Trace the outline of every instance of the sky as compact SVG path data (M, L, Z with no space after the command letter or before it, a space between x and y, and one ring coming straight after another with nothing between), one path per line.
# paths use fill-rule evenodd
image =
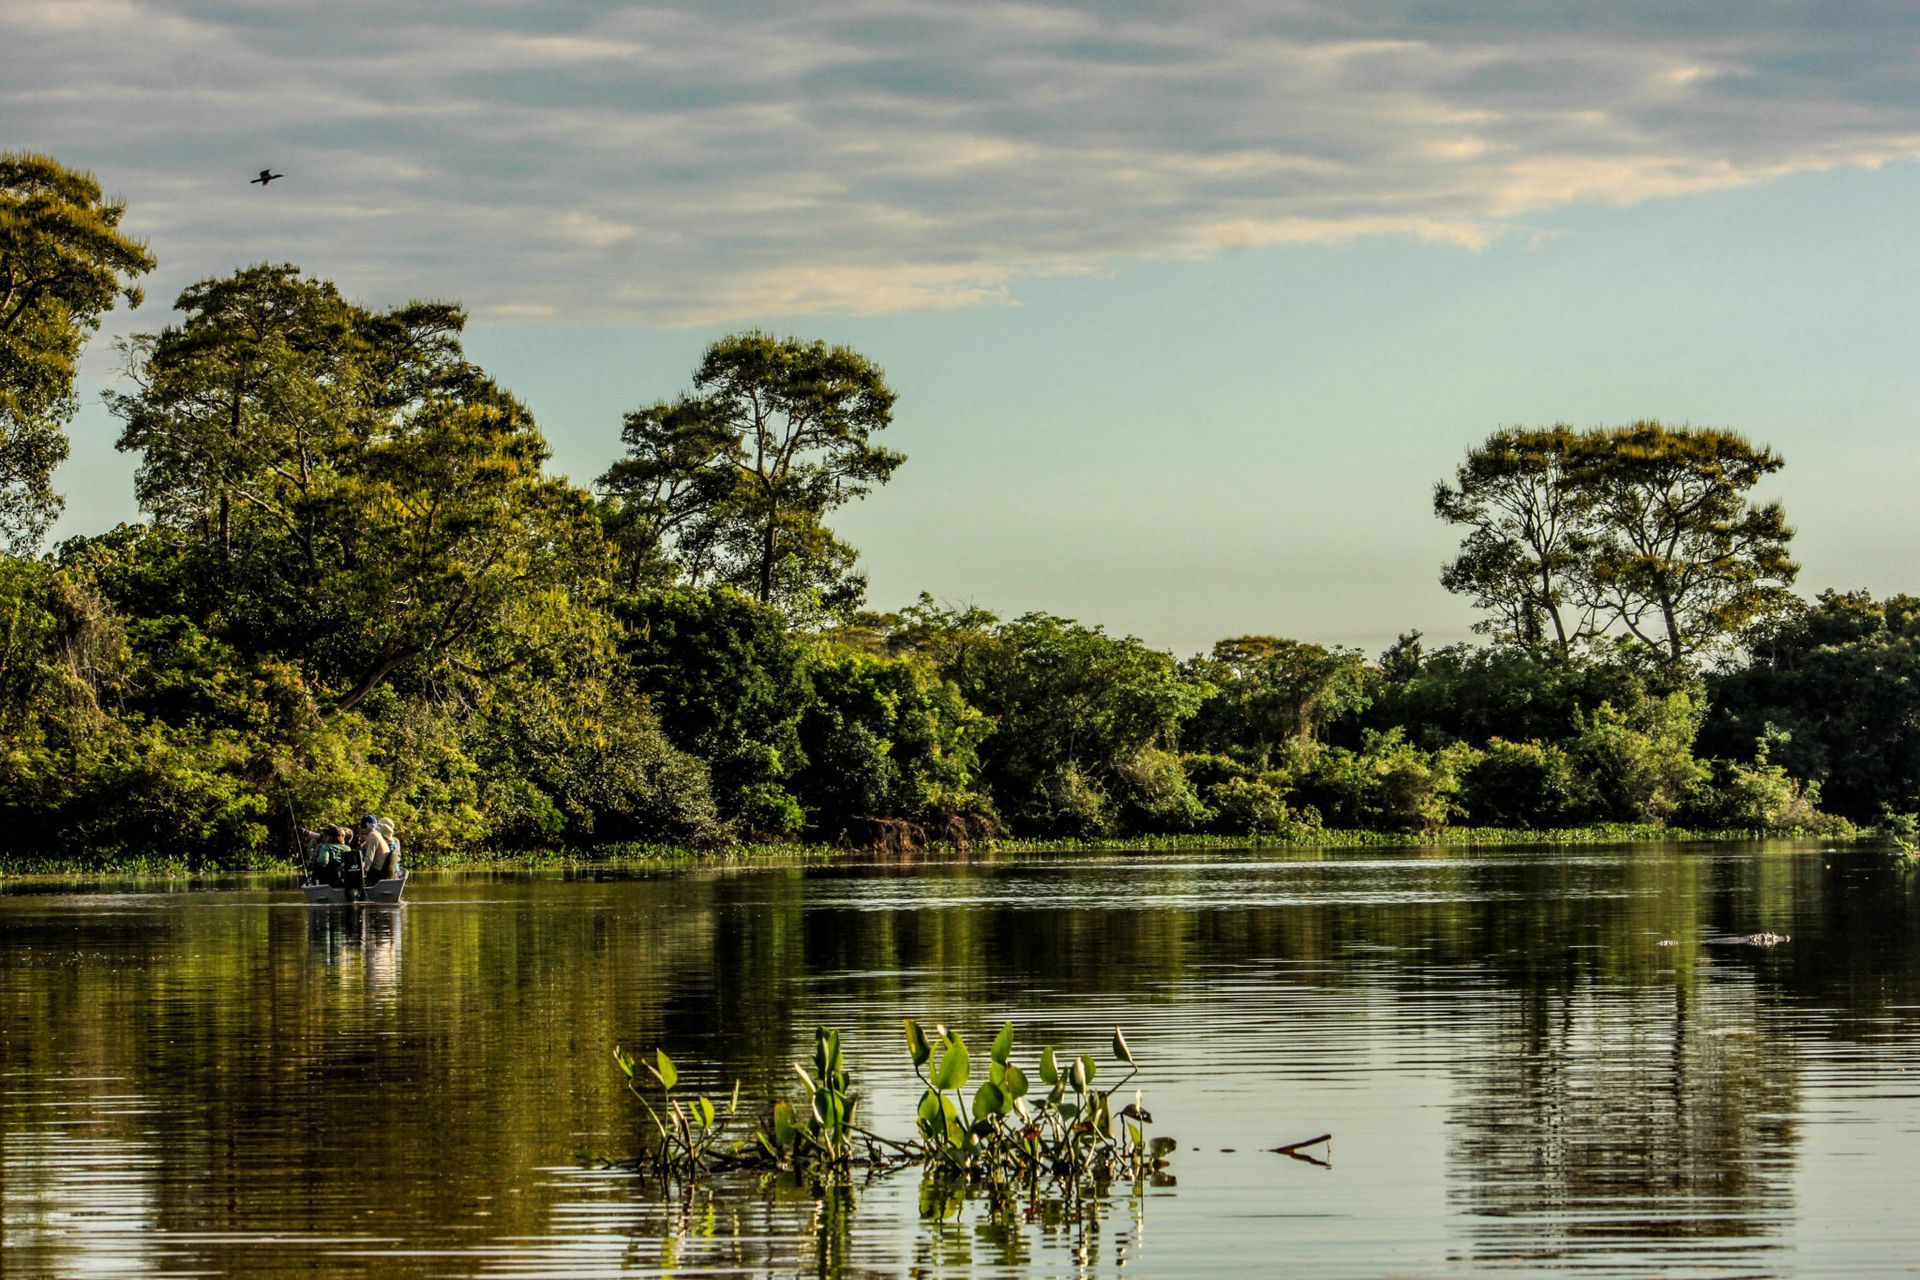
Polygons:
M469 353L532 407L554 447L554 468L586 484L616 456L621 414L682 390L706 343L747 327L848 342L883 365L901 400L884 442L910 456L891 484L834 521L862 551L878 608L930 593L1011 614L1045 608L1189 654L1224 636L1266 632L1378 650L1411 627L1438 643L1466 638L1473 614L1436 583L1455 538L1431 515L1430 494L1472 444L1500 425L1660 420L1734 427L1787 457L1771 488L1797 527L1802 589L1920 590L1914 484L1920 473L1920 7L1907 2L1390 0L1057 4L854 0L622 5L586 0L477 0L461 4L185 0L0 0L0 147L41 150L98 174L161 260L143 308L114 316L87 359L61 534L93 531L134 515L130 471L98 396L118 375L113 335L159 328L184 284L258 261L294 261L370 305L453 297L470 308ZM287 175L267 189L246 182L263 164Z

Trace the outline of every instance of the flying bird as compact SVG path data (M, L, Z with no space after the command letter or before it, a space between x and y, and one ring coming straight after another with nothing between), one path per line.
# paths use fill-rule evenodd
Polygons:
M274 173L267 169L262 169L257 177L249 181L249 185L257 184L264 186L277 179L284 177L283 174Z

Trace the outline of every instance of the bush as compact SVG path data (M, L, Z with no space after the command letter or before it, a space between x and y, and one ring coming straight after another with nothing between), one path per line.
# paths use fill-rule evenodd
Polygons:
M1559 746L1537 742L1516 743L1494 738L1483 755L1463 772L1460 801L1468 823L1483 826L1545 828L1569 824L1577 809L1582 786L1568 752Z
M1590 788L1582 803L1589 820L1632 822L1669 822L1710 773L1708 766L1695 758L1691 750L1701 721L1699 702L1683 691L1644 700L1624 713L1605 701L1590 714L1576 714L1577 733L1569 748L1573 761Z
M1110 794L1116 806L1118 819L1127 830L1138 833L1183 832L1204 828L1213 816L1188 778L1180 758L1172 752L1151 748L1142 750L1115 766Z
M920 658L886 658L846 652L819 655L809 669L814 698L800 721L800 740L807 763L792 784L808 812L808 825L822 836L835 837L898 819L940 833L988 823L992 808L977 785L977 748L991 726L979 712L967 704L956 687Z
M1337 747L1326 749L1309 763L1300 787L1301 794L1335 826L1418 832L1445 826L1459 812L1456 800L1461 788L1460 775L1478 759L1479 753L1459 743L1430 753L1408 743L1399 727L1384 732L1366 731L1360 752Z
M1689 825L1776 833L1799 832L1822 834L1840 834L1851 831L1851 823L1820 811L1820 784L1800 781L1772 759L1773 753L1789 740L1786 734L1768 730L1756 746L1754 763L1715 761L1712 783L1697 788L1684 814Z
M1116 820L1109 798L1099 784L1077 765L1068 763L1042 773L1034 789L1031 807L1018 816L1023 827L1044 837L1092 839L1113 835L1116 829Z

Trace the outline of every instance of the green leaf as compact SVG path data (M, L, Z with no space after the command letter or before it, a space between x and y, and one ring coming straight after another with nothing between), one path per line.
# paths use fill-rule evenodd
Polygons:
M976 1121L983 1121L1002 1112L1006 1104L1005 1096L996 1084L989 1080L982 1083L974 1096L972 1107L973 1115Z
M958 1089L966 1084L970 1073L970 1058L960 1037L956 1034L950 1038L932 1080L936 1089Z
M711 1129L714 1123L715 1115L715 1109L712 1103L705 1095L696 1097L692 1106L693 1114L702 1129Z
M917 1067L925 1066L931 1056L931 1049L923 1031L915 1020L910 1018L905 1020L906 1037L913 1064Z
M1113 1036L1112 1049L1116 1059L1134 1066L1134 1060L1123 1034L1120 1029L1116 1027Z
M1004 1066L1008 1061L1012 1047L1014 1035L1014 1027L1011 1021L1007 1021L992 1043L990 1056L994 1062Z
M1004 1079L999 1082L1003 1090L1010 1099L1017 1100L1026 1096L1030 1087L1028 1079L1019 1067L1010 1064L1006 1067Z
M665 1054L664 1050L656 1050L657 1067L653 1071L665 1090L670 1090L674 1088L679 1078L677 1070L671 1059Z
M1091 1054L1084 1054L1078 1059L1078 1063L1084 1068L1085 1081L1089 1086L1097 1076L1097 1065Z
M631 1079L633 1075L635 1063L631 1055L627 1054L622 1047L616 1046L614 1050L614 1056L616 1063L625 1076Z
M931 1136L943 1129L943 1113L941 1105L941 1095L930 1089L924 1092L916 1112L916 1117L920 1131L925 1135Z
M1090 1059L1084 1055L1074 1060L1070 1069L1069 1076L1070 1082L1076 1093L1084 1093L1090 1083L1092 1072Z
M782 1151L792 1148L797 1128L794 1115L791 1105L784 1100L775 1104L772 1114L772 1123L775 1142Z
M1040 1056L1038 1069L1042 1081L1051 1086L1059 1083L1059 1073L1057 1068L1054 1050L1051 1046L1044 1048Z

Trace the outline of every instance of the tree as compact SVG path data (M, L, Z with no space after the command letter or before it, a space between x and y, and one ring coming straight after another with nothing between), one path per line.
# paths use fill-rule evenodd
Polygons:
M1454 484L1435 488L1435 513L1469 529L1459 556L1443 570L1441 583L1492 614L1479 627L1510 643L1537 649L1550 641L1564 659L1578 641L1620 636L1658 662L1678 669L1723 648L1753 623L1785 607L1797 567L1786 554L1792 534L1778 502L1755 506L1748 495L1757 482L1781 468L1779 456L1729 431L1638 422L1623 428L1502 430L1471 451Z
M955 684L939 676L924 658L895 658L832 650L817 653L808 667L813 696L798 727L807 763L794 782L814 831L829 838L851 832L874 834L893 824L909 823L921 828L909 844L926 835L967 834L970 826L990 817L990 807L976 789L977 745L990 727L979 711L966 703Z
M1784 464L1771 449L1756 447L1734 432L1708 428L1669 428L1650 420L1582 435L1574 479L1589 505L1591 551L1587 579L1591 604L1659 658L1676 666L1719 648L1757 622L1790 606L1789 588L1799 569L1786 552L1793 533L1778 501L1756 506L1747 496L1753 487Z
M613 522L622 531L628 577L642 580L660 560L669 560L696 585L709 581L731 585L791 613L845 613L858 605L866 584L853 568L856 554L824 525L828 512L886 482L905 456L873 444L873 434L889 426L895 397L877 366L849 348L749 332L722 339L709 347L694 377L695 395L629 413L623 433L628 455L601 477L600 485L618 507Z
M1581 529L1586 494L1572 482L1571 463L1580 436L1563 424L1544 429L1509 428L1497 431L1456 470L1456 485L1438 484L1434 493L1434 510L1443 520L1468 527L1460 555L1443 569L1441 582L1449 591L1468 596L1491 615L1475 628L1500 640L1534 648L1545 644L1549 627L1553 643L1563 655L1586 633L1590 618L1568 614L1582 594L1577 585L1584 562Z
M976 609L948 615L964 631L985 633L945 646L926 638L935 614L923 605L910 621L924 650L948 653L941 671L958 685L968 702L997 720L980 755L1000 811L1031 829L1091 834L1111 825L1113 791L1134 810L1187 809L1185 780L1153 754L1173 745L1180 729L1210 690L1204 682L1182 672L1172 658L1130 637L1118 638L1060 617L1035 613L996 626Z
M142 293L132 282L155 264L145 245L119 231L125 204L105 198L92 174L68 169L49 156L0 151L0 547L23 555L37 546L64 504L52 486L52 474L69 453L64 427L77 408L75 385L78 356L104 316L120 299L138 307Z
M1874 821L1883 809L1909 813L1920 810L1920 599L1900 594L1877 600L1866 592L1828 592L1809 608L1747 639L1752 661L1743 667L1715 674L1709 681L1712 709L1702 737L1708 751L1733 758L1756 758L1756 744L1768 743L1769 762L1820 786L1823 799L1836 811L1859 821Z
M697 584L712 571L721 512L737 487L736 434L708 400L683 397L641 408L626 415L622 436L628 455L613 464L597 483L612 499L605 506L605 521L619 557L621 584L628 590L671 585L676 568Z
M601 571L598 531L586 495L541 472L548 448L525 409L465 361L457 339L465 318L456 306L420 302L377 314L345 301L328 282L303 277L291 266L260 266L192 286L179 296L183 322L130 344L137 390L110 401L125 424L119 447L140 453L139 494L158 526L184 537L195 552L191 567L211 583L204 610L242 651L283 653L298 660L319 685L321 714L350 711L397 671L442 662L486 663L516 598Z
M783 836L799 829L805 817L788 784L806 763L798 723L813 699L802 645L789 632L777 611L729 588L701 589L678 587L619 600L615 610L626 631L620 642L631 687L649 700L674 746L709 762L714 798L722 814L752 834Z
M1314 739L1331 720L1363 710L1368 704L1368 673L1363 656L1356 651L1273 637L1252 636L1220 641L1214 645L1210 658L1189 663L1188 673L1208 682L1215 690L1198 711L1188 735L1192 745L1200 749L1247 752L1263 768L1274 748L1291 739Z

